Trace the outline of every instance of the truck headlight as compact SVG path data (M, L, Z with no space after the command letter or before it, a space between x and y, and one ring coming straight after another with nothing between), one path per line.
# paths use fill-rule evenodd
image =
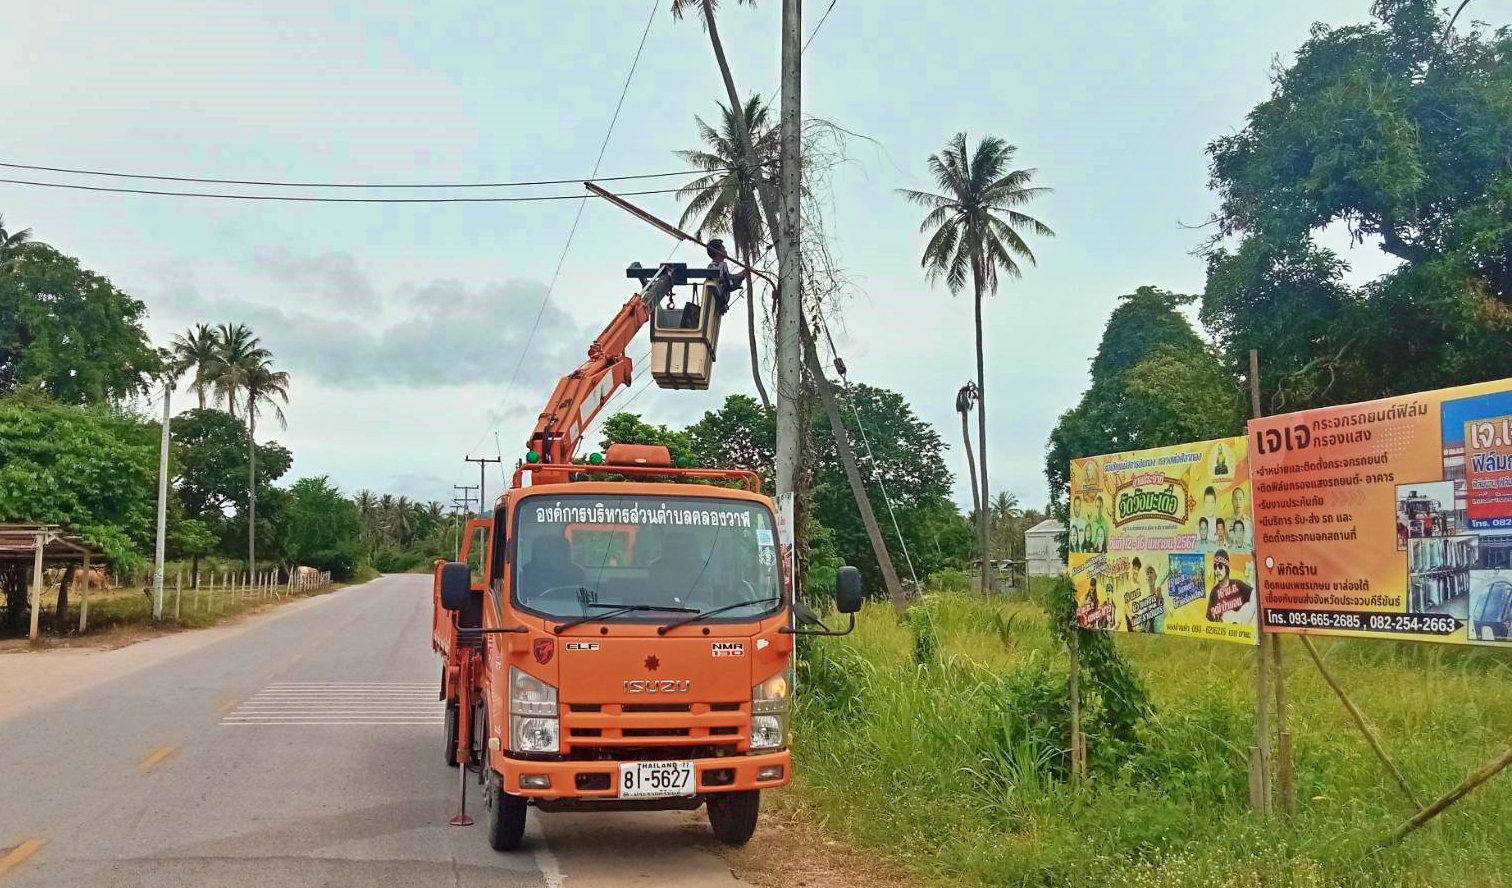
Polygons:
M754 687L752 693L752 713L750 743L751 749L770 749L785 746L790 694L792 689L791 668L781 671Z
M559 749L559 721L555 718L524 717L516 715L511 717L512 729L512 747L514 751L528 753L556 753Z
M785 728L786 716L768 715L756 715L752 719L750 745L751 749L770 749L783 747L785 741Z
M511 667L509 689L510 725L511 749L518 752L535 753L557 753L560 747L560 732L556 688L515 667Z

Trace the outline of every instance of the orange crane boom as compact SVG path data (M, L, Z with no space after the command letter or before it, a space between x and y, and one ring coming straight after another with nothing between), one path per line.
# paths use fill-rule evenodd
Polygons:
M671 293L674 286L719 274L711 269L688 269L685 263L664 263L653 273L636 263L627 270L627 276L642 279L643 288L629 299L589 347L587 360L576 369L559 380L529 439L528 446L539 457L539 462L558 464L571 462L583 434L618 388L630 385L634 362L624 351L651 318L657 301Z

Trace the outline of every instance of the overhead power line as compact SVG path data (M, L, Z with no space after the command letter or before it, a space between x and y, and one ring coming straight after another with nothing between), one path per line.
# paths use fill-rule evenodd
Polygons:
M586 201L579 205L551 279L542 300L503 396L492 413L496 414L507 404L529 352L543 316L566 259L586 205ZM606 151L635 73L661 0L653 0L644 29L610 121L590 178L595 177ZM497 427L498 422L494 421L468 449L469 454L485 439L489 431Z
M427 204L530 202L585 200L596 195L547 195L512 197L386 198L344 198L285 195L239 194L208 192L188 192L109 187L0 178L0 183L28 186L113 193L234 200L283 202L380 204ZM660 189L632 192L623 192L621 196L667 194L676 193L682 189Z
M584 177L528 181L453 183L369 183L299 182L203 177L171 176L66 168L5 162L0 162L0 168L4 168L61 173L75 175L176 182L298 188L403 189L450 189L505 188L555 185L574 185L583 181ZM637 180L697 175L704 175L711 171L702 169L603 177L594 179L601 182Z

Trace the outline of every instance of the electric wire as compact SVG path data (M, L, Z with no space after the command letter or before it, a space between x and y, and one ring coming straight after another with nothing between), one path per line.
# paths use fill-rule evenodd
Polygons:
M875 479L884 499L895 534L900 544L914 587L919 589L919 582L906 541L901 532L891 497L881 473L862 419L853 397L847 375L841 374L841 379L854 417L865 448L871 474ZM821 316L820 325L824 332L833 358L839 359L828 326Z
M196 192L125 188L1 178L0 183L27 186L97 192L161 196L275 202L378 204L511 203L559 201L586 201L596 195L547 195L512 197L383 198L379 197L350 198L255 194L237 194L213 192ZM624 193L620 196L666 194L676 193L682 189L660 189Z
M557 185L575 185L584 181L584 177L526 181L454 183L371 183L301 182L204 177L172 176L128 173L22 164L0 161L0 168L53 172L74 175L205 184L222 184L290 188L410 189L445 189L506 188ZM600 182L623 181L702 175L720 170L685 170L681 171L587 178Z
M551 295L558 280L586 205L586 195L579 204L563 248L516 365L497 408L490 413L495 413L507 403L526 359ZM648 35L662 0L653 0L644 29L595 163L592 176L596 176L606 151L642 54ZM470 454L486 437L489 431L497 428L498 422L494 421L467 450Z

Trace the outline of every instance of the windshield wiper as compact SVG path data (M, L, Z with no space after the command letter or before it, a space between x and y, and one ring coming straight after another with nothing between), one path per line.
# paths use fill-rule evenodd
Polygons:
M672 629L742 607L779 602L783 597L779 595L739 602L705 611L695 613L691 616L658 627L658 634L664 634Z
M585 605L589 607L612 608L609 612L600 614L588 614L555 626L553 630L554 634L559 634L566 630L590 621L605 620L627 613L638 612L696 613L695 609L683 607L650 605L645 604L615 605L592 602Z

